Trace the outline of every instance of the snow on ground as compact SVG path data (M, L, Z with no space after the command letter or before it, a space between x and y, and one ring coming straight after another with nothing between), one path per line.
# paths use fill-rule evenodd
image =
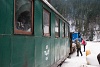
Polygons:
M83 56L80 55L78 58L76 55L77 53L76 52L71 55L71 58L67 58L64 63L63 63L61 67L100 67L99 65L94 66L92 65L87 65L86 56L86 52L83 52L83 46L81 46L81 50L83 54ZM88 41L86 46L86 50L90 50L92 52L90 53L97 56L98 53L100 53L100 42L92 42ZM95 62L94 60L93 62ZM95 56L95 58L96 58L96 57Z
M91 54L93 54L98 55L96 54L100 53L100 42L87 42L86 50L88 50L88 48L91 52Z

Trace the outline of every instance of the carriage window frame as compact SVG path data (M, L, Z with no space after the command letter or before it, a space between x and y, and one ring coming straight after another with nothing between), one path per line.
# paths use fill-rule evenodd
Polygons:
M68 37L70 37L70 28L68 24Z
M50 21L51 14L50 13L47 9L43 8L43 21L42 25L43 29L43 36L48 37L52 36L51 35L51 33L50 28L51 30L50 25ZM48 15L48 17L49 20L48 21L46 20L45 19L48 18L46 17L45 18L44 20L44 17L45 16L44 13ZM46 23L48 24L46 25L45 25L45 21L46 21L47 21ZM46 28L43 26L47 26L47 28ZM47 31L46 32L46 30L47 30Z
M33 29L34 27L33 27L33 21L34 19L33 19L33 15L34 13L33 12L34 12L34 6L33 6L34 4L33 4L33 1L31 0L28 1L28 3L31 3L30 10L29 9L30 17L29 17L30 20L29 20L29 27L28 30L17 29L17 25L16 22L18 22L18 18L16 18L16 15L17 13L16 13L17 11L16 10L17 10L16 5L17 3L16 3L17 0L14 0L14 34L21 34L21 35L32 35L33 34ZM20 6L20 9L22 6ZM18 16L22 13L20 13ZM24 4L22 4L23 6ZM17 21L16 20L17 19ZM26 3L25 3L26 4ZM27 9L26 9L27 10ZM24 12L25 12L25 11ZM28 11L27 11L28 12Z
M65 37L69 37L69 27L66 23L65 26Z
M55 38L59 38L60 37L60 19L57 17L55 18ZM56 29L58 32L56 33ZM57 25L56 24L57 23ZM56 27L58 27L56 28ZM59 28L57 29L57 28ZM57 35L56 34L57 34Z
M65 24L66 23L62 22L62 36L64 39L65 35Z

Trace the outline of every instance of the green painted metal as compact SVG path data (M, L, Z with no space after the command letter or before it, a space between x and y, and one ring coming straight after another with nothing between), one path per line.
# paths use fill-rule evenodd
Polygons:
M3 9L1 10L0 11L0 67L49 67L54 64L56 63L63 58L64 58L65 55L68 54L69 44L69 39L67 38L63 38L62 35L62 20L60 17L60 36L59 38L55 38L55 21L56 13L46 5L39 0L34 0L34 23L33 27L34 31L32 35L26 36L28 35L14 35L13 31L14 29L14 0L0 0L0 9ZM52 36L48 37L43 36L42 21L43 12L43 8L47 9L50 13L50 20L51 18L50 25L50 31L51 35Z
M12 24L13 19L14 21L13 17L14 13L13 15L13 6L12 8L13 4L13 0L8 1L10 0L0 0L0 6L1 4L0 9L0 34L10 34L14 31L11 30L13 29ZM10 1L11 1L11 2L10 3Z
M11 40L10 36L1 36L0 34L0 67L10 67L11 57Z
M34 32L35 30L34 35L37 36L42 36L43 35L42 31L43 33L42 28L42 15L43 11L42 4L40 1L36 0L34 4L35 4L34 9Z
M42 38L37 38L39 37L35 38L35 67L41 67L42 63Z
M55 21L54 23L55 19L55 13L51 12L51 27L52 25L51 30L51 38L50 42L51 40L50 45L51 45L50 49L51 59L50 58L51 62L51 65L55 63L55 40L54 42L55 38L55 33L54 35L55 31L55 28L54 30L55 26Z
M60 39L58 38L59 39L55 39L55 62L59 61L60 55Z
M4 22L8 22L6 21L7 17L6 15L7 9L6 11L7 7L6 9L7 5L5 0L3 0L5 1L1 0L1 2L0 2L2 6L0 6L0 9L3 9L1 10L0 11L0 31L1 29L0 33L3 34L4 34L6 26L5 27ZM5 17L5 21L4 19ZM5 29L2 29L3 28Z
M28 67L32 66L33 67L34 66L34 48L35 50L34 46L35 46L34 42L34 38L32 37L26 36L28 37L22 36L14 36L11 38L12 46L12 56L11 54L12 58L11 56L12 61L11 59L12 63L11 62L12 66L13 67L18 67L16 66L21 67ZM30 64L30 62L33 63L33 64Z
M61 48L60 46L60 59L64 57L64 48L65 50L64 46L65 48L64 43L64 39L62 37L60 44Z
M44 36L42 44L42 63L43 61L42 66L45 67L46 65L46 67L50 66L50 61L51 57L50 50L50 38L45 38Z
M51 44L50 51L51 56L50 54L51 58L50 61L51 59L51 65L55 63L55 45L54 41L55 43L54 38L53 38L50 40L51 42L50 46Z

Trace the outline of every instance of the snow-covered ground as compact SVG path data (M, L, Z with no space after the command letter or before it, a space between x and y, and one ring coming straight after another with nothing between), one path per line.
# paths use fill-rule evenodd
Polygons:
M99 63L98 65L87 65L87 60L86 62L87 55L86 57L86 52L83 52L83 46L81 46L81 50L83 54L83 56L80 55L78 58L76 55L77 53L76 52L71 55L71 58L67 58L64 63L63 63L61 67L100 67ZM94 60L94 57L97 62L97 56L99 52L100 54L100 42L92 42L88 41L86 46L86 50L90 50L92 57L90 60L93 60L92 62L96 63ZM88 56L89 56L89 55L88 54Z

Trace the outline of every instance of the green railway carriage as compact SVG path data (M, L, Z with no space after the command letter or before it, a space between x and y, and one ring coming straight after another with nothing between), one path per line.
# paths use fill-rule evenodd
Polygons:
M69 54L70 49L69 34L69 25L65 19L45 0L0 0L0 67L56 67L63 61L64 61Z

